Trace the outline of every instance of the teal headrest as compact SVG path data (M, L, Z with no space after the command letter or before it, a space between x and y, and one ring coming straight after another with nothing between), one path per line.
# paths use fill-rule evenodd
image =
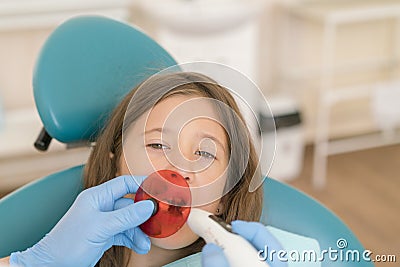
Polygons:
M45 129L50 136L64 143L90 141L94 139L112 110L131 89L150 76L165 68L176 64L175 60L159 45L152 39L138 29L117 21L103 17L89 16L72 18L59 26L47 39L38 57L33 77L34 96L37 108Z

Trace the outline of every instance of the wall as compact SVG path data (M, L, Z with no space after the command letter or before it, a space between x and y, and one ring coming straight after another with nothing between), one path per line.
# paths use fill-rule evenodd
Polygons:
M275 7L273 14L274 23L276 27L269 37L274 44L272 45L270 70L271 76L270 81L261 81L271 94L281 91L296 95L304 112L307 140L313 140L316 120L317 96L318 90L321 86L320 81L322 54L323 24L319 21L294 15L288 9ZM335 55L334 63L337 67L337 73L334 77L334 84L336 88L356 86L364 87L367 92L370 85L399 79L400 61L399 53L400 49L400 11L399 19L382 19L342 25L338 27L334 51ZM331 116L331 122L330 137L336 138L372 132L377 130L371 109L371 98L367 96L334 105ZM264 36L263 42L268 42L268 36ZM389 3L395 3L395 1L385 1ZM343 3L343 1L336 1L336 3Z
M36 59L42 46L49 35L57 26L68 18L86 13L105 15L119 20L127 19L129 12L128 1L120 0L111 2L95 0L79 1L75 0L67 1L50 1L46 0L30 1L26 0L12 1L5 0L0 2L0 108L2 108L0 123L0 191L8 191L37 178L66 168L85 163L90 152L90 148L79 148L66 151L65 145L53 140L49 150L45 153L38 152L33 146L42 126L34 104L32 85L32 75Z
M321 52L322 28L319 24L312 21L306 21L288 16L285 10L276 5L287 1L275 0L266 2L262 15L259 21L259 34L258 51L253 51L258 57L256 68L258 80L260 87L267 96L284 91L296 96L303 111L306 124L307 141L311 141L314 134L317 97L316 93L319 86L318 72L321 60ZM24 125L14 123L13 130L5 135L0 130L0 171L7 167L6 161L13 157L16 161L23 156L40 156L31 146L40 126L40 122L36 115L32 115L35 111L31 83L34 63L40 49L45 40L58 23L53 20L49 23L30 27L28 22L24 26L7 28L0 24L0 98L6 115L10 118L17 114L21 118L32 118L32 122L25 122L21 120ZM399 42L393 47L394 39L393 30L395 25L393 20L386 20L357 24L339 29L337 45L337 63L349 62L371 56L372 58L389 57L392 51L400 51ZM339 104L332 114L331 137L338 137L374 131L375 127L370 115L369 98ZM105 10L113 10L117 7L120 16L141 27L157 40L157 25L145 15L139 7L131 5L130 1L120 1L112 7L103 7L105 2L99 1L99 6ZM394 72L398 78L399 69L397 64L397 70L389 72L388 68L377 71L368 69L356 74L352 72L337 77L337 85L371 82L390 77ZM34 125L32 132L26 131L26 135L14 135L30 123ZM12 147L21 147L21 142L26 150L12 151ZM71 14L63 16L60 22L72 14L83 13L71 10ZM86 154L76 160L83 163ZM56 151L65 149L59 144ZM85 12L96 12L94 8ZM9 136L14 136L14 140L9 140ZM77 162L71 161L71 166ZM53 169L58 167L53 164ZM171 47L165 47L168 51ZM1 137L7 136L7 140Z

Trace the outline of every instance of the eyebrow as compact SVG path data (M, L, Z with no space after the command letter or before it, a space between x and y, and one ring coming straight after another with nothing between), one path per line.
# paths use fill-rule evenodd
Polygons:
M144 131L143 135L146 135L153 132L159 132L161 133L165 131L165 129L161 128L154 128L146 131Z
M151 129L143 132L142 135L146 135L154 132L166 134L171 133L171 132L172 131L167 128L156 127L156 128Z

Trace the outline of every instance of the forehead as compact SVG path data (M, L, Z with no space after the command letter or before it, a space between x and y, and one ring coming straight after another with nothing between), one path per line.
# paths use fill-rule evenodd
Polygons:
M220 120L212 102L216 100L203 97L182 95L172 95L156 104L149 112L146 122L146 129L150 126L154 126L154 124L162 124L158 127L166 126L181 127L189 123L194 119L208 119L201 121L208 122L211 124L219 124Z
M177 95L173 95L166 97L168 98L163 99L154 106L151 111L155 113L159 113L161 111L166 111L170 112L178 108L183 111L184 110L185 110L188 105L191 104L195 103L201 109L206 109L213 110L212 99L204 97L193 95L189 95L175 94Z

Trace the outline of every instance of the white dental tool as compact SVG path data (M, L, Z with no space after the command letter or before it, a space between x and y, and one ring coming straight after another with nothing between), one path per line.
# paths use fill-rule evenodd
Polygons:
M260 260L258 256L258 252L249 242L239 235L232 232L231 225L227 223L215 215L200 209L192 208L189 215L187 222L192 231L203 238L208 243L214 243L222 248L227 259L231 267L241 267L245 266L260 267L270 267L266 262Z

